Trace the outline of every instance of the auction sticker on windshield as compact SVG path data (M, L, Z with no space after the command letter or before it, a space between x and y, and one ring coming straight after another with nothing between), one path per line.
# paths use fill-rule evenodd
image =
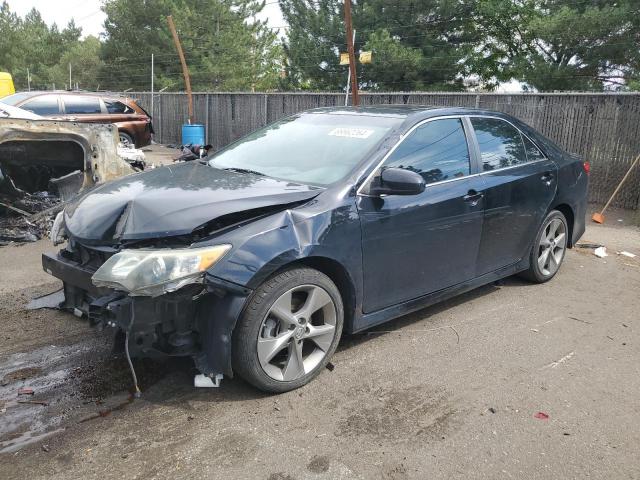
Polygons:
M375 131L370 129L356 128L343 127L339 127L330 131L329 135L333 136L365 139L367 138Z

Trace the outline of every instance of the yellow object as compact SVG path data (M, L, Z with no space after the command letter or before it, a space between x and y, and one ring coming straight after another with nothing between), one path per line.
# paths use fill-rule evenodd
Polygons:
M360 53L359 59L360 63L364 64L368 64L372 63L372 51L364 51Z
M0 72L0 98L10 95L15 93L15 90L11 74L4 72Z
M347 53L340 53L340 65L349 65L349 54Z

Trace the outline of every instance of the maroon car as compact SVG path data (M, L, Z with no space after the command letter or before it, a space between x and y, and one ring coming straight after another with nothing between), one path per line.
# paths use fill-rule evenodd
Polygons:
M32 91L18 93L2 98L0 102L27 110L44 117L87 123L112 123L117 126L121 144L139 147L150 145L153 129L150 115L132 99L124 96L83 92L53 91Z

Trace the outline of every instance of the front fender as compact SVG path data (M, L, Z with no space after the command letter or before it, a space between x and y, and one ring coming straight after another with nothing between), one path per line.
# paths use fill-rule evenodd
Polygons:
M330 259L342 265L353 280L357 305L361 300L362 270L361 233L358 215L353 198L349 198L338 207L323 211L319 203L313 202L302 207L282 211L243 227L215 238L215 243L230 243L233 247L229 254L209 271L211 275L250 289L255 289L276 271L291 263L311 257L321 257Z

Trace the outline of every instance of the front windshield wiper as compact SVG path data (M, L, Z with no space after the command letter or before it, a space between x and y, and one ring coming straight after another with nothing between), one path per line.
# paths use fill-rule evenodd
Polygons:
M264 173L257 171L249 169L241 168L230 167L226 168L222 168L222 170L230 171L240 173L251 174L259 176L266 176Z

